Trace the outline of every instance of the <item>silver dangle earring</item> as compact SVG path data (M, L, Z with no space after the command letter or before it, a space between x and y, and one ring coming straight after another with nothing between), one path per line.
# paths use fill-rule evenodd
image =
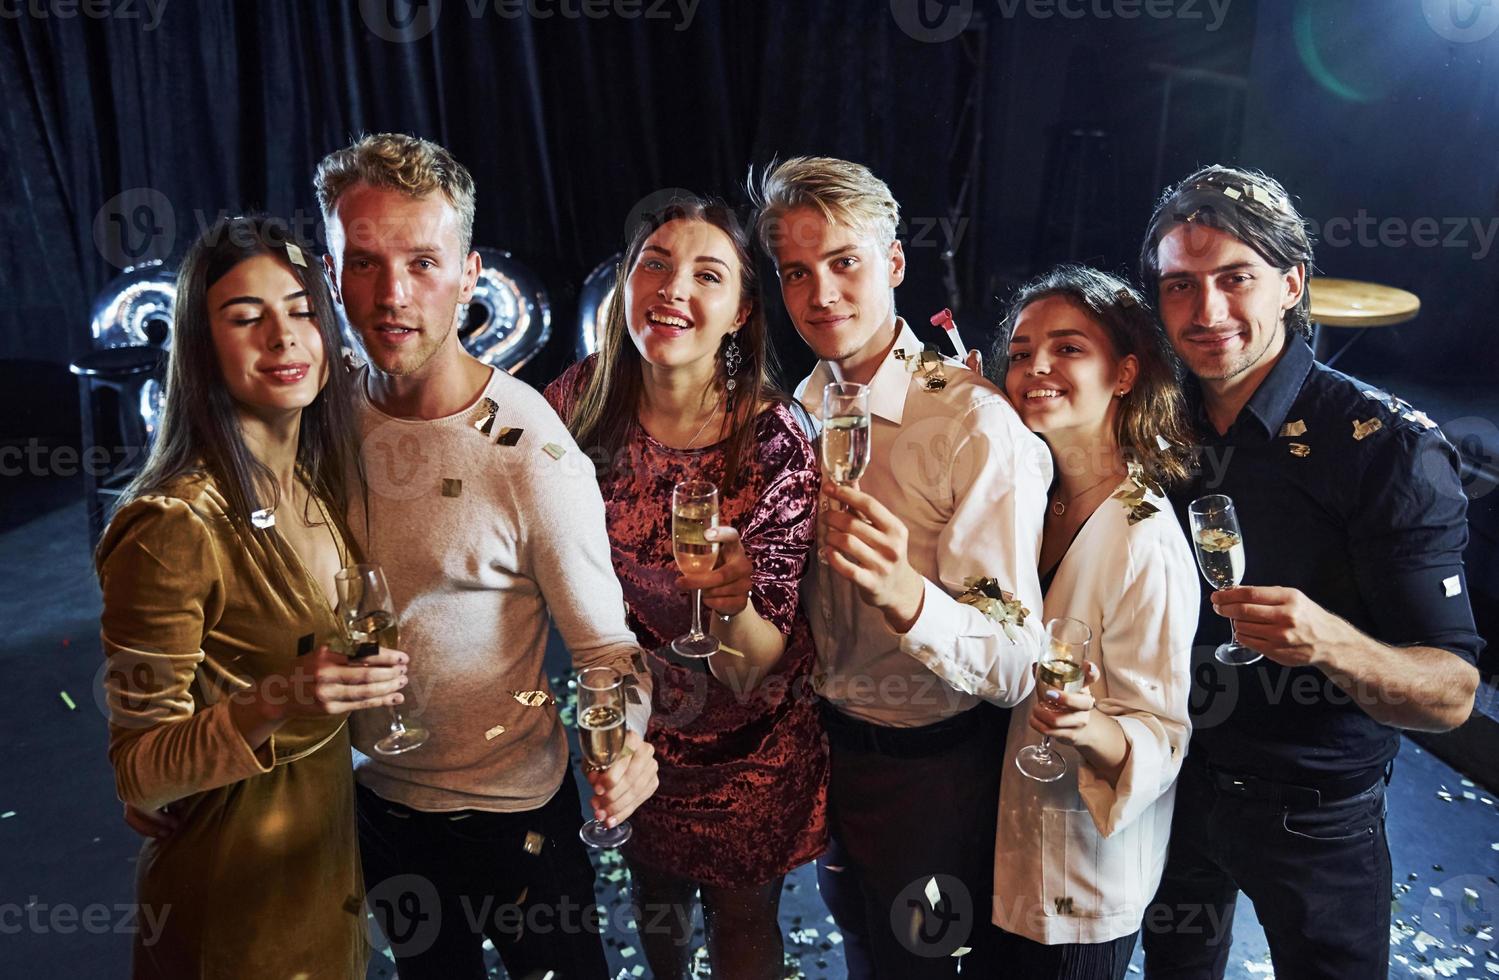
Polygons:
M737 333L732 333L727 335L722 353L726 378L725 386L726 391L732 394L737 386L736 376L741 368L742 353L737 340Z

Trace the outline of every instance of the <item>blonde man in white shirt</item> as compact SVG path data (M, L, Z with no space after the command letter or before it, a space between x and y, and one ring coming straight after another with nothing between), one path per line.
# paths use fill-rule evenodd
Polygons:
M870 464L854 487L823 486L830 502L818 522L822 557L802 589L819 655L815 683L831 748L830 849L819 862L819 887L843 934L850 977L914 978L994 975L990 869L1006 708L1028 695L1039 639L1039 608L1036 568L1046 487L1052 478L1049 456L998 391L978 374L929 353L894 309L894 289L904 278L905 258L896 234L898 207L885 184L859 164L828 158L793 158L771 168L760 180L758 234L778 269L784 302L799 334L821 360L795 395L818 418L825 384L837 380L869 385L873 449ZM991 578L1018 603L1009 628L956 599L972 578Z
M992 368L1027 426L1046 440L1059 472L1046 517L1040 563L1045 617L1081 620L1091 631L1085 689L1070 694L1041 684L1011 720L1006 759L1047 735L1068 766L1060 779L1045 783L1009 770L1002 785L995 860L994 923L1001 928L1000 957L1014 975L1034 980L1122 980L1165 862L1176 780L1188 739L1189 667L1199 603L1195 559L1160 485L1184 479L1187 435L1171 351L1137 292L1111 275L1080 266L1063 266L1020 288L1001 329Z

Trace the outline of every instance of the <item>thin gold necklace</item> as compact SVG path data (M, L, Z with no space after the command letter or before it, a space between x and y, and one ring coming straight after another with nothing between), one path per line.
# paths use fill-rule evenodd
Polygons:
M1109 473L1102 479L1084 490L1074 494L1064 503L1059 499L1052 502L1051 509L1056 516L1064 516L1068 505L1073 504L1077 500L1112 478L1118 479L1115 474Z
M697 440L702 434L708 425L718 413L719 407L723 400L721 396L714 404L712 409L698 430L683 449L691 449Z

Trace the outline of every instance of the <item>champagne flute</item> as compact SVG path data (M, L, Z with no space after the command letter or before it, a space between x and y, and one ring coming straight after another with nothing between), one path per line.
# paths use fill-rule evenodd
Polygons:
M577 695L576 714L584 762L590 771L603 772L617 761L624 747L625 735L625 704L623 678L617 670L606 666L582 670L577 679ZM613 849L625 843L631 836L631 825L625 820L611 829L597 819L590 819L580 829L580 838L590 847L598 849Z
M339 611L351 643L350 659L355 660L376 654L379 648L399 649L398 622L382 566L376 563L364 563L343 568L335 575ZM398 707L392 704L389 708L390 723L389 732L375 743L374 750L383 755L396 755L421 747L428 739L428 730L418 725L405 723Z
M1085 664L1092 630L1080 620L1062 617L1048 621L1045 625L1045 637L1038 659L1036 697L1041 698L1043 686L1071 693L1082 689L1086 674ZM1017 768L1027 777L1044 782L1059 780L1069 769L1066 760L1061 754L1052 751L1050 736L1043 736L1040 744L1024 746L1016 755Z
M822 430L820 444L823 471L837 485L848 485L858 480L869 464L871 451L871 433L867 385L848 382L831 382L824 387L823 395Z
M1188 511L1196 557L1204 578L1216 591L1239 586L1244 573L1246 560L1242 536L1232 499L1222 494L1201 497L1191 503ZM1217 647L1214 655L1221 663L1238 666L1249 665L1261 659L1261 654L1238 643L1235 624L1230 619L1231 641Z
M718 489L712 482L692 480L675 484L672 501L672 536L674 556L679 569L685 574L696 574L709 571L716 565L720 543L706 539L704 532L719 525ZM692 623L690 631L672 642L671 647L680 657L705 658L720 650L719 640L703 631L701 612L701 589L693 591L692 610Z

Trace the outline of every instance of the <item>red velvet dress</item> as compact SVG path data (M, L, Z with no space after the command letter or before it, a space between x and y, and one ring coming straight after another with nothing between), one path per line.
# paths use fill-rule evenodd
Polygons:
M630 860L682 877L725 888L763 884L818 856L826 844L827 753L811 688L814 649L810 629L798 601L798 583L812 552L820 478L814 450L788 407L779 404L758 415L755 453L736 491L720 499L720 523L736 528L755 568L750 597L758 613L787 636L786 649L771 673L747 696L716 679L701 665L682 666L656 651L689 628L691 595L677 590L670 530L670 501L674 483L692 478L722 482L724 445L682 451L664 446L637 425L602 484L614 566L627 602L630 625L646 650L654 681L653 711L648 734L659 764L659 790L630 817L635 833L625 849ZM546 398L567 421L593 358L572 367L544 391Z

